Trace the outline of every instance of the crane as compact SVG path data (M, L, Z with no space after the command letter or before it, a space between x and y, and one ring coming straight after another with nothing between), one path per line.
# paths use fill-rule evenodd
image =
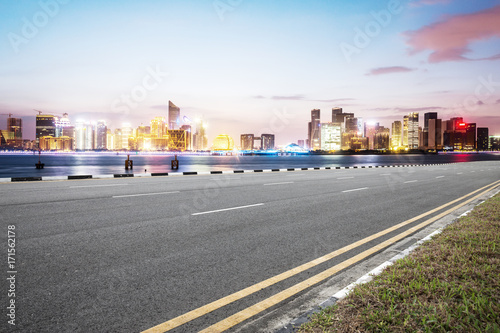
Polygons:
M0 115L8 115L10 119L13 114L11 113L3 113L1 114Z

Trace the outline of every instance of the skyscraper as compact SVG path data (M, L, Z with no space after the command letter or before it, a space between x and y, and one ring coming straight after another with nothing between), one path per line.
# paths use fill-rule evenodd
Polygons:
M436 141L429 143L429 120L433 119L437 119L437 112L428 112L424 114L424 120L423 135L423 139L422 146L426 147L427 148L434 147L436 146L435 142ZM434 136L435 138L435 133Z
M480 151L488 150L488 146L489 146L488 142L489 130L488 128L480 127L478 127L477 130L477 150Z
M411 149L418 149L419 145L419 114L417 113L409 113L408 116L408 148Z
M167 134L165 118L163 117L156 117L151 120L150 127L150 133L152 137L162 138L163 136Z
M394 121L392 124L392 129L391 148L395 149L399 147L402 145L402 125L401 121Z
M310 150L320 150L321 148L321 137L320 110L318 109L313 109L311 112L311 122L309 122L308 134L309 144Z
M181 121L180 118L180 108L178 107L170 101L169 102L168 121L168 129L170 130L174 129L178 129Z
M101 120L102 121L98 121L96 129L96 140L95 149L100 150L106 150L107 148L107 126L105 121Z
M41 114L36 116L36 142L37 148L39 145L39 139L44 136L50 136L55 137L56 131L56 117L52 115L43 115Z

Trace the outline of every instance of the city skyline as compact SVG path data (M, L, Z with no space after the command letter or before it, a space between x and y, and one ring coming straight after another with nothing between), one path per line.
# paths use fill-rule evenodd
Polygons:
M489 127L490 135L500 134L500 66L500 1L364 1L349 4L336 2L192 1L163 3L158 1L136 3L129 1L99 3L94 1L83 3L58 0L0 4L3 24L0 33L4 38L0 45L4 60L0 65L0 112L23 120L23 136L34 140L36 108L47 114L69 113L72 119L96 122L105 119L110 127L119 128L124 121L135 127L157 116L168 118L168 100L174 101L181 114L193 119L201 116L207 124L208 142L223 132L237 139L241 133L274 133L279 145L306 139L310 110L319 109L324 112L338 106L368 122L378 122L387 128L411 112L438 112L442 119L461 117L482 127ZM0 128L4 129L6 115L0 117Z

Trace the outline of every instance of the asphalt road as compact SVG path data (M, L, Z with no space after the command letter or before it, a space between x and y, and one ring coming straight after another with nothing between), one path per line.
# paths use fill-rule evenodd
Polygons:
M138 332L146 330L303 264L465 195L500 179L500 164L496 162L472 162L446 165L396 168L305 171L242 174L15 183L0 183L0 205L3 249L6 253L8 225L15 225L16 251L16 326L8 325L6 316L8 281L2 279L2 328L15 332ZM199 331L337 264L418 223L419 221L388 234L296 275L223 306L175 328L170 332L192 332ZM7 259L3 259L3 275L8 278ZM288 303L293 297L279 304Z

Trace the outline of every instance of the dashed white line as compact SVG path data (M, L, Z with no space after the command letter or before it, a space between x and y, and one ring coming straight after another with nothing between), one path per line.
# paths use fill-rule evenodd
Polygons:
M390 176L392 174L381 174L381 176Z
M153 193L137 194L125 195L111 196L114 198L134 197L143 196L160 195L166 194L170 194L179 193L179 191L174 191L170 192L163 192Z
M210 211L196 213L190 214L193 215L199 215L225 211L240 209L247 208L264 205L264 203L260 203L258 204L248 205L235 207L222 209Z
M458 173L456 174L459 175L463 174L463 172L462 172Z
M342 193L344 193L356 191L366 190L369 188L367 187L363 187L365 188L360 188L348 190L342 191Z
M444 178L446 176L437 176L436 179L440 178Z
M271 186L276 185L291 184L295 182L280 182L278 183L272 183L264 184L264 186Z
M70 188L84 188L101 187L107 187L122 186L126 186L130 184L108 184L106 185L94 185L76 186L70 186Z
M471 173L475 173L475 171L470 171Z
M355 177L342 177L338 178L335 179L339 180L348 179L352 179Z
M407 184L405 183L411 183L418 182L418 180L414 180L410 181L406 181L403 183Z

